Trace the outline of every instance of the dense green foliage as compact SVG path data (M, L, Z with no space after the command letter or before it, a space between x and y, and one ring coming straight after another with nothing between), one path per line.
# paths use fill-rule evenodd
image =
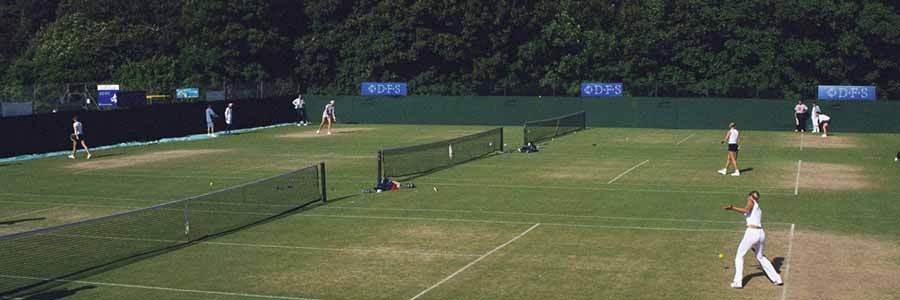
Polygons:
M13 0L0 3L0 71L5 85L70 82L114 82L142 86L171 86L185 84L217 86L230 81L292 78L303 83L305 92L356 95L360 81L406 81L414 94L473 95L576 95L581 81L625 82L628 94L638 96L712 96L782 98L811 97L817 84L878 85L880 98L900 98L900 19L897 4L889 1L750 0L740 1L608 1L422 0L418 1L260 0L206 1L66 0L27 1Z

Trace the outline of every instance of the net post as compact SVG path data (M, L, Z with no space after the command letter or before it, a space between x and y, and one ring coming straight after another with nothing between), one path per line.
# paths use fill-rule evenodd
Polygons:
M325 163L320 161L319 166L320 183L321 193L323 203L327 202L327 191L326 193L327 188L326 181L326 172Z
M527 129L527 122L523 124L523 146L528 144Z
M380 183L382 178L383 170L383 150L379 150L377 154L377 173L376 183Z
M504 131L503 127L501 127L499 128L500 132L500 143L499 148L500 146L500 152L502 153L505 151L504 146Z

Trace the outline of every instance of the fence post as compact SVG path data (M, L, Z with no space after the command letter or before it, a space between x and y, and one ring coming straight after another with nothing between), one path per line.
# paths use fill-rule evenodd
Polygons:
M379 150L377 156L377 169L378 175L377 173L376 183L380 183L381 181L382 176L383 172L383 150Z

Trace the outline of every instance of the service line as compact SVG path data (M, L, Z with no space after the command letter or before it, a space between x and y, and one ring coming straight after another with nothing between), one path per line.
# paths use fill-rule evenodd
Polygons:
M646 160L636 165L622 173L617 176L609 181L607 184L611 184L613 183L620 178L637 168L649 162L649 160Z

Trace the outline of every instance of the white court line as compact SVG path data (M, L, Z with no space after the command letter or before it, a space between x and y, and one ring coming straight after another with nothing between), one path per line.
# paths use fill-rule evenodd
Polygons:
M795 184L794 195L798 195L799 191L799 185L800 173L802 164L802 160L798 160L797 171Z
M10 275L0 274L0 277L11 279L20 279L66 283L71 283L91 285L117 287L140 289L155 290L187 293L213 295L226 296L234 296L252 298L276 299L295 300L320 300L322 299L283 296L268 295L241 293L186 289L173 288L153 286L126 284L101 282L76 280L69 280L23 276Z
M417 181L417 185L421 186L428 185L463 186L469 187L496 188L530 189L543 190L563 190L586 191L613 191L636 192L678 193L704 194L733 195L740 194L746 192L733 191L685 190L655 189L637 189L621 188L581 186L532 185L494 184L485 183L443 182L429 181ZM342 182L363 182L367 183L371 180L349 179L346 178L336 179L329 179L329 182L341 181ZM767 195L792 195L792 193L766 192ZM646 186L642 184L633 185L631 184L618 184L615 186ZM784 188L771 188L773 190L782 189ZM700 187L698 186L688 186L691 187Z
M480 256L477 254L437 253L439 252L415 251L394 250L380 249L348 248L315 247L282 245L242 243L225 242L201 241L194 244L207 245L230 246L236 247L281 249L342 252L359 252L364 253L385 252L389 252L397 254L411 254L424 256L471 257ZM109 240L149 242L170 243L185 243L188 241L180 240L150 239L139 238L119 237L100 236L73 234L48 234L48 236L53 236L79 238Z
M463 210L441 209L420 209L388 208L360 207L343 206L328 205L321 207L327 209L369 210L382 211L394 211L417 212L435 212L458 213L483 214L495 214L518 215L528 216L551 217L576 218L588 218L618 220L643 221L689 222L687 223L709 223L732 224L742 224L746 221L731 221L709 220L687 219L663 218L627 217L587 215L553 214L520 212L498 211L482 210L484 211ZM791 223L766 222L772 224L780 224L787 225Z
M33 214L47 211L62 207L63 206L55 206L49 208L41 209L27 212L19 214L1 218L6 219L10 220L14 218L25 216Z
M531 226L531 227L505 243L489 251L450 275L414 296L409 300L414 300L419 298L440 285L456 276L464 271L482 260L488 256L510 244L522 237L542 224L538 223Z
M680 145L681 144L687 140L695 135L693 132L692 134L691 134L683 139L676 143L676 145Z
M789 275L789 270L791 258L792 244L793 239L794 235L795 224L791 224L788 251L785 263L785 267L784 276L782 280L783 281L782 292L781 300L785 300L787 293L787 288L789 281L788 277Z
M480 223L495 224L505 224L520 225L535 224L532 222L510 221L472 219L444 218L408 217L376 216L350 215L311 214L302 213L295 215L299 217L329 217L338 218L361 219L403 220L443 222ZM669 231L698 232L729 232L738 233L746 231L744 230L714 229L667 227L624 226L608 225L574 224L557 223L540 223L547 226L572 227L613 229L630 230Z
M607 184L611 184L617 180L630 172L635 169L649 162L649 160L646 160L636 165L622 173L617 176L609 181Z

